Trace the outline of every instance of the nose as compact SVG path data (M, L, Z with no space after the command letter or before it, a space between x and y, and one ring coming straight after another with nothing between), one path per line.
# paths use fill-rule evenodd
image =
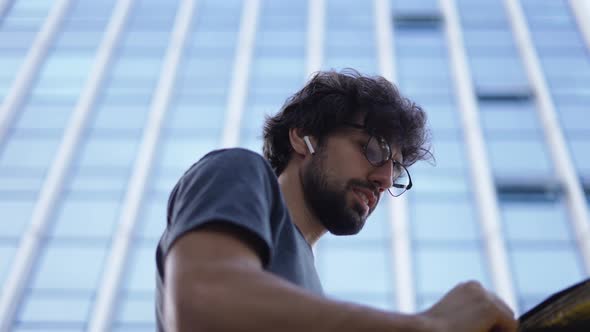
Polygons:
M384 165L378 167L374 167L372 171L369 176L369 181L375 184L378 188L380 192L382 192L390 188L393 184L393 168L394 168L392 160L388 160Z

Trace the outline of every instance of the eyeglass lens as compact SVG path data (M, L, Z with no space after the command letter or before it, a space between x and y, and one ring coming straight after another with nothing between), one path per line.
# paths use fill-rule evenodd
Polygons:
M391 150L389 145L385 139L373 136L369 140L366 147L366 157L371 164L378 167L382 165L390 159L391 159ZM405 192L410 183L410 179L406 169L398 163L394 161L394 168L392 176L393 184L389 191L394 196L398 196Z

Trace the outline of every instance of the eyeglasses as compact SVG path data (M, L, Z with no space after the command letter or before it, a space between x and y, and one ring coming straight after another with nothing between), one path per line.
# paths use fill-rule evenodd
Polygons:
M387 163L391 159L393 164L392 181L392 186L387 190L392 196L397 197L401 195L412 187L412 181L409 172L405 166L392 158L392 152L389 143L381 136L374 135L364 126L352 123L345 123L346 126L352 127L358 129L364 130L371 135L370 136L367 142L363 147L363 151L366 158L370 164L376 167L380 167Z

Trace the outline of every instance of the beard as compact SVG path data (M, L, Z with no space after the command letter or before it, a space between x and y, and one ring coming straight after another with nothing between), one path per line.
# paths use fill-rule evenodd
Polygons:
M315 215L326 229L331 233L335 235L351 235L359 233L363 227L368 216L372 210L365 215L365 207L355 200L351 208L347 202L347 193L351 191L354 186L364 187L368 186L366 182L355 180L351 180L345 185L339 185L337 181L331 181L324 171L323 164L324 159L321 153L317 153L308 167L303 167L301 177L305 201Z

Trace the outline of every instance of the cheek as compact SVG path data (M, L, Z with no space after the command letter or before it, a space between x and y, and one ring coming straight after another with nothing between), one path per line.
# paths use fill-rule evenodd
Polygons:
M324 175L329 179L339 179L342 181L346 182L352 179L365 179L369 171L368 167L369 164L359 147L349 143L350 144L335 146L329 146L324 152L322 163Z
M334 160L330 167L330 172L334 174L339 175L337 176L346 180L355 179L362 179L366 178L367 169L366 161L363 155L357 154L349 154L345 155L341 155L341 158Z

